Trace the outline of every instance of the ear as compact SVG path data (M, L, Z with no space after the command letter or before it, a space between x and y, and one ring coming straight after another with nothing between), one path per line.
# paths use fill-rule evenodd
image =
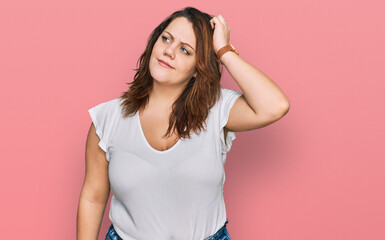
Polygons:
M197 77L197 73L196 71L193 75L194 79L195 78Z

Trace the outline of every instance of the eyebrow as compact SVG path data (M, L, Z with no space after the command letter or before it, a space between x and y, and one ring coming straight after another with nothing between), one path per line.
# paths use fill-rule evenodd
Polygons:
M185 44L189 46L195 51L195 50L190 44L183 42L180 43ZM171 39L174 39L173 35L169 32L165 30L163 31L166 32L173 38Z

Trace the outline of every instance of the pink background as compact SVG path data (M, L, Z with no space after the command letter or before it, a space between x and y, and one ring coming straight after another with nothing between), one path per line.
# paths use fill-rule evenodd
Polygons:
M1 184L1 239L75 239L78 201L85 173L85 142L91 120L86 110L100 103L120 96L134 76L133 70L151 32L167 15L186 6L192 6L214 15L223 14L231 29L231 41L244 59L265 73L280 86L291 102L290 112L279 121L261 129L238 133L226 162L226 181L224 193L229 221L228 230L233 239L283 240L364 239L378 240L385 239L385 179L385 135L384 80L385 32L384 1L256 1L196 1L192 3L187 1L139 1L134 4L129 1L7 1L0 3L0 63L1 139L2 157L0 170ZM225 69L221 87L240 90ZM98 239L103 239L110 223L108 203Z

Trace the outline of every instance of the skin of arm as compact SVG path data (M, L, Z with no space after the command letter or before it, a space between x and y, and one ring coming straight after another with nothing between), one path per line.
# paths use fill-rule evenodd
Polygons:
M272 123L280 119L289 111L290 103L288 99L278 85L265 74L255 67L247 62L234 52L228 51L222 55L220 61L224 65L243 93L235 102L231 110L228 121L225 127L230 130L235 131L247 131L263 127ZM215 16L210 21L214 30L213 40L214 48L216 52L229 43L230 29L226 21L222 15Z
M77 216L77 221L76 232L77 240L93 240L98 239L101 224L105 209L106 204L108 200L110 192L110 185L108 175L108 162L104 151L98 146L99 138L96 133L95 127L92 122L89 130L86 143L86 151L85 155L86 165L86 171L83 186L80 195Z
M279 87L266 75L255 67L248 63L235 53L230 51L226 53L221 57L221 61L242 91L243 95L238 98L232 107L226 128L235 131L244 131L264 127L280 119L289 111L290 105L289 101Z

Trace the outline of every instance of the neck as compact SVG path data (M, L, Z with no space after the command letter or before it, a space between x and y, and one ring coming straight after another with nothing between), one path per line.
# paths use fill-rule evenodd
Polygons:
M149 105L155 106L156 108L167 109L171 110L172 105L183 91L185 87L185 85L164 85L160 84L155 81L154 82L153 86L149 99Z

